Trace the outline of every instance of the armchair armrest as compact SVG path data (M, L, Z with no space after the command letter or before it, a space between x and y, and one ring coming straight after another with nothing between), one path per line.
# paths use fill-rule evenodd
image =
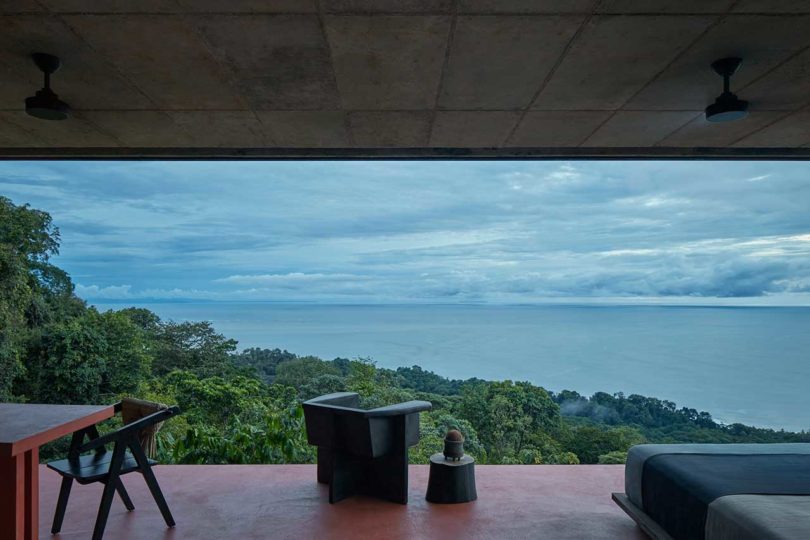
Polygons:
M369 410L364 412L364 416L368 418L373 417L384 417L406 415L432 409L432 403L425 401L415 400Z
M329 407L356 408L359 404L360 399L358 394L354 392L338 392L321 396L308 400L303 403L305 405L324 406Z

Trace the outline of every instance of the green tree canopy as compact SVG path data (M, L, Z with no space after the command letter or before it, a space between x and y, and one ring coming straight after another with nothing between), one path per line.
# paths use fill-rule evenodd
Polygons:
M501 381L503 382L477 382L463 385L461 398L455 407L458 416L467 420L477 429L479 438L487 449L490 459L497 461L506 458L516 459L522 450L544 444L548 434L555 433L561 428L559 408L544 389L525 382Z
M280 364L276 367L275 383L298 388L309 383L315 378L323 376L327 376L340 377L340 371L332 364L315 357L308 356L306 357L299 357Z
M174 370L187 370L202 376L224 375L235 368L230 356L236 351L237 342L216 332L210 322L178 322L168 321L159 324L155 338L155 359L153 370L155 376L165 375Z
M60 235L49 214L26 205L16 205L8 198L0 196L0 399L10 399L14 381L25 374L22 360L28 339L32 330L48 322L62 320L70 315L76 315L85 304L73 296L73 286L66 273L49 262L51 256L58 253Z

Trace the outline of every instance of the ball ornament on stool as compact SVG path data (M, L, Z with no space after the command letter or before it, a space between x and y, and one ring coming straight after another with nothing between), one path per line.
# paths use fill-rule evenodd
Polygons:
M444 449L443 453L446 459L455 460L460 460L464 455L463 442L464 444L464 438L461 432L455 428L448 431L444 440Z

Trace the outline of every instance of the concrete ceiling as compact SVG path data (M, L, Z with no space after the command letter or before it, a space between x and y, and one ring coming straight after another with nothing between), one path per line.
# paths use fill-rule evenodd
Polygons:
M0 0L0 156L549 156L709 156L810 157L810 0L245 0ZM53 78L53 88L75 112L64 122L48 122L25 116L22 101L41 86L41 75L28 56L37 50L61 56L64 66ZM701 111L721 92L722 80L708 68L713 59L731 55L744 57L742 68L732 81L732 90L751 103L748 119L724 124L706 123Z

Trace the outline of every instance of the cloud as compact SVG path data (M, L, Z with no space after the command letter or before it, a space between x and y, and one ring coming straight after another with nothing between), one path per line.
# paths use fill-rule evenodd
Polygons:
M339 280L344 281L367 280L367 277L360 276L349 274L309 274L298 272L281 274L240 275L232 275L227 277L214 280L215 282L226 283L231 283L243 285L247 284L266 285L280 285L285 286L303 284L310 284L314 282L335 281Z
M730 302L739 299L792 303L804 298L810 282L810 190L805 162L513 162L409 162L0 162L0 193L50 212L62 233L62 249L55 261L77 279L80 296L99 299L175 299L394 302L529 302L585 300Z
M763 175L755 176L747 179L748 182L756 182L765 180L771 177L773 175L769 174L765 174Z
M86 286L78 283L75 286L75 291L77 295L83 298L102 299L127 299L132 298L131 289L131 285L122 285L101 287L97 285Z

